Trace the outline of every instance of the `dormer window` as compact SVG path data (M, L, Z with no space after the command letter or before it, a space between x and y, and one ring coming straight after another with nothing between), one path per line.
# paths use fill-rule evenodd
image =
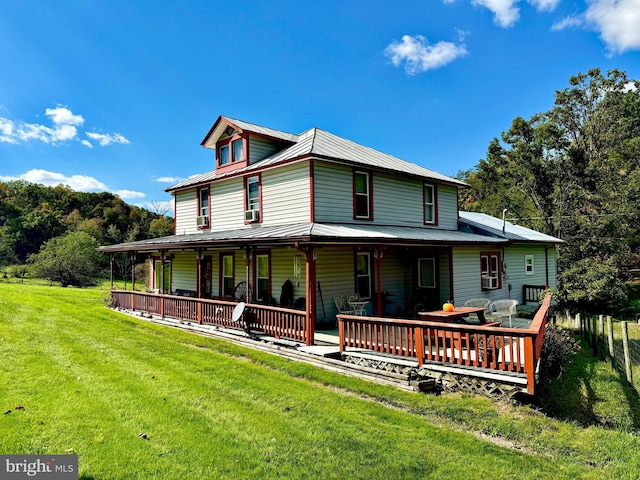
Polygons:
M246 160L245 149L245 141L241 136L236 135L234 136L218 142L218 167L222 167L242 162Z

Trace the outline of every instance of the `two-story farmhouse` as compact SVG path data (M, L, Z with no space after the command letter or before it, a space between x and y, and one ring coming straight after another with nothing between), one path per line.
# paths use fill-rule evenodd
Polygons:
M560 240L488 215L458 211L457 190L467 186L463 182L315 128L296 135L222 116L217 119L201 144L215 153L215 169L167 188L175 198L175 235L167 237L103 247L103 253L128 252L150 260L152 290L161 294L180 292L204 299L236 301L287 308L296 307L306 313L306 343L313 343L313 331L316 326L334 322L338 310L333 296L356 292L362 301L365 315L411 317L417 304L432 310L448 300L460 305L472 297L523 299L523 285L556 287L556 246Z

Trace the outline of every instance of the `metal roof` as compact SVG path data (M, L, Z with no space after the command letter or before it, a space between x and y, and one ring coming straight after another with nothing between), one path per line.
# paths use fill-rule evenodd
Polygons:
M544 243L564 243L564 241L558 238L518 225L512 223L483 213L460 211L459 214L461 224L468 226L471 231L478 232L484 232L484 234L507 239L514 241L539 242Z
M218 174L214 170L188 179L166 189L166 191L172 191L219 179L273 166L281 163L300 158L318 157L365 167L412 175L460 187L467 187L466 183L415 164L365 146L317 128L312 128L298 135L268 129L233 119L227 119L232 122L236 122L237 126L248 131L265 134L266 129L271 132L270 136L282 134L281 138L296 143L248 166ZM226 126L220 120L228 117L220 117L215 128L221 134ZM210 133L203 143L209 144L213 138L220 135Z
M509 240L460 231L441 230L427 227L382 226L372 225L302 223L274 226L252 226L239 229L215 232L206 232L184 235L177 235L100 247L101 252L148 251L209 247L219 244L228 246L232 244L239 246L258 243L291 243L295 242L334 243L340 244L370 242L401 245L414 244L450 245L455 244L506 244Z

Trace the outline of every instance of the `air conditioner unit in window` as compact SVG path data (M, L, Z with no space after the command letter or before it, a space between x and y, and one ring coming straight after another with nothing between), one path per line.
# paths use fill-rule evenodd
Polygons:
M209 226L209 217L207 216L198 216L196 220L197 226L200 227L205 227Z
M484 276L486 277L482 277L482 288L485 289L497 289L498 287L498 277L494 277Z
M258 221L259 219L259 210L248 210L246 211L245 212L245 221L250 222Z

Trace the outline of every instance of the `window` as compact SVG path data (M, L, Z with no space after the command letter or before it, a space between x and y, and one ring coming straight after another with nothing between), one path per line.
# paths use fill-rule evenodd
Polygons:
M220 146L219 154L219 165L225 165L229 164L230 160L229 148L229 144L228 144Z
M357 252L356 263L356 293L362 298L366 299L371 298L372 287L371 262L371 256L370 252Z
M165 261L164 266L164 288L162 288L162 260L155 260L154 265L154 281L155 279L154 285L156 289L160 290L161 293L171 293L171 261Z
M220 262L221 268L220 295L224 297L233 297L234 291L234 258L233 254L222 254Z
M269 299L270 295L270 281L269 254L260 254L255 256L256 294L256 301L265 301Z
M354 174L354 218L372 220L372 198L371 193L372 187L370 174L366 172L356 171Z
M197 224L198 228L209 228L210 223L209 220L209 212L210 208L209 195L209 186L198 190L198 213Z
M424 224L437 224L436 203L436 189L434 185L428 184L424 184Z
M535 274L534 269L534 255L525 255L525 274L526 276L530 276Z
M232 142L232 150L233 156L232 161L234 162L238 162L243 160L243 143L242 139L237 139Z
M434 258L420 258L418 261L418 283L420 288L436 288L436 263Z
M245 222L255 222L260 220L260 176L254 176L246 178L246 201Z
M500 289L501 287L501 283L500 254L496 252L488 252L486 253L481 253L480 257L481 261L481 286L483 290Z

